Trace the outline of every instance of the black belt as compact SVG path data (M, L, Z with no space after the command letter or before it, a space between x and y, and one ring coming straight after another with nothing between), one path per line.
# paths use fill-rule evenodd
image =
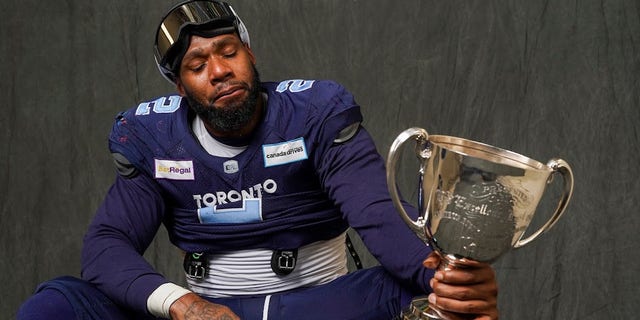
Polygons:
M298 249L288 249L286 250L274 250L271 259L271 268L277 275L284 276L290 274L295 268L297 264L298 254ZM208 255L205 253L186 253L183 263L183 266L187 277L193 280L201 280L205 278L209 271L208 264ZM357 269L362 269L363 266L359 257L348 234L346 236L346 246L349 253L352 258Z
M187 253L184 258L183 265L186 275L190 279L199 281L204 279L209 274L208 259L208 255L205 253ZM297 263L298 249L293 249L289 250L274 250L271 259L271 269L278 275L284 276L290 274L295 268Z

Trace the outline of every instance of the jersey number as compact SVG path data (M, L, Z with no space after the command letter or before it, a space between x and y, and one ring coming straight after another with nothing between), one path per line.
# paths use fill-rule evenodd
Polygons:
M172 113L179 109L181 103L182 97L178 96L170 96L168 97L161 97L153 101L140 103L136 110L136 115L149 115L152 109L154 113ZM295 80L289 80L280 82L276 90L276 91L281 93L287 91L287 90L293 93L304 91L312 87L314 80L301 80L297 79Z
M139 104L136 110L136 115L148 115L152 109L154 113L172 113L179 109L182 97L178 96L171 96L167 97L162 97L150 102L145 102Z
M298 79L294 80L288 80L280 82L276 90L277 92L281 93L287 91L287 90L293 93L300 92L308 89L312 87L314 80L301 80Z

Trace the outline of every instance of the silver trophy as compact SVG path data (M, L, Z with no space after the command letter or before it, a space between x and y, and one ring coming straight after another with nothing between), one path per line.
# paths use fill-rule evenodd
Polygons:
M493 262L510 249L524 246L552 227L564 213L573 191L573 173L568 163L560 159L552 159L546 165L516 153L481 143L456 137L430 135L423 128L409 128L401 133L392 144L387 161L387 179L389 191L395 207L404 221L417 236L430 245L442 258L441 268L465 267L463 258L489 263ZM409 140L415 141L415 152L419 160L419 191L418 205L419 215L415 221L406 212L400 201L395 172L401 148ZM532 219L546 187L557 172L563 177L563 188L561 197L553 215L535 232L523 239L525 232ZM401 319L446 319L445 314L427 302L426 297L418 297L402 312Z

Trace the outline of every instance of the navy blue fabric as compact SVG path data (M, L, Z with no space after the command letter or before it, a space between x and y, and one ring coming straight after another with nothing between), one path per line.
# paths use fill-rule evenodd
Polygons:
M39 285L35 292L35 294L22 305L17 315L17 320L62 319L93 320L115 320L138 319L156 319L145 315L134 314L118 306L100 291L88 282L69 276L63 276L45 282Z
M374 267L349 274L333 281L328 285L314 287L274 296L270 304L268 319L333 319L354 320L358 319L369 320L388 320L399 316L402 307L408 305L413 294L405 289L381 267Z
M382 268L378 266L353 272L337 279L326 285L299 289L272 295L269 300L268 313L268 319L298 319L313 320L317 319L364 320L386 320L397 318L400 314L401 309L409 304L412 297L416 294L399 285L398 281ZM213 302L226 305L242 319L263 319L266 297L238 298L229 298L209 299Z
M56 315L56 319L78 319L73 307L63 293L56 289L52 288L44 288L42 284L36 293L23 303L17 313L16 318L18 320L43 320L52 319L52 315Z
M373 267L348 274L322 286L304 288L272 295L268 307L268 319L304 319L308 320L319 319L357 319L362 320L391 319L398 316L402 306L408 305L413 294L405 289L381 267ZM96 320L155 319L151 316L132 313L118 306L88 282L70 276L66 276L47 281L40 285L33 296L25 302L18 313L17 320L65 319ZM228 306L242 319L263 319L263 311L265 307L265 296L260 297L208 299L213 302Z

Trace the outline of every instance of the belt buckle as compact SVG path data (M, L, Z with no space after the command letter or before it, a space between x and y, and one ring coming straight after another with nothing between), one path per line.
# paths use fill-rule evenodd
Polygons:
M208 259L204 253L186 253L184 260L183 265L187 278L194 280L203 280L208 273L208 265L207 267Z
M298 251L296 248L291 250L275 250L272 255L271 262L271 267L274 272L275 273L282 276L290 274L295 268L297 261L297 257Z

